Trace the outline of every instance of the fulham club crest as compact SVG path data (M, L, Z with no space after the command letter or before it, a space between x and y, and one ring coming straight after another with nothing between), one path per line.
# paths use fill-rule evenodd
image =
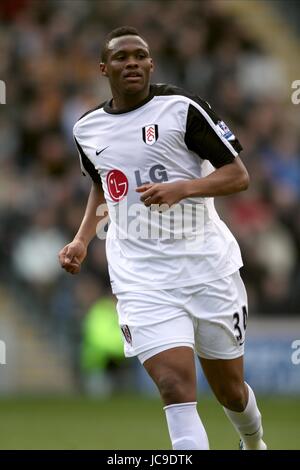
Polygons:
M143 138L144 142L148 145L153 145L158 139L158 125L156 124L150 124L152 125L148 125L142 128Z
M130 343L128 344L132 345L132 339L130 330L128 326L129 325L120 325L121 329L122 332L127 343Z

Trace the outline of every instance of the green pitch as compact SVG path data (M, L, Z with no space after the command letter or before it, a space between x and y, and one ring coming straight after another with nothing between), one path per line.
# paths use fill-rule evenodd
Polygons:
M0 449L154 449L170 449L165 420L161 404L158 400L139 396L121 396L103 400L83 398L18 398L0 400ZM264 417L265 439L270 449L300 449L300 399L276 398L260 398L258 402ZM200 398L198 407L207 430L212 449L237 449L238 439L219 405L212 398Z

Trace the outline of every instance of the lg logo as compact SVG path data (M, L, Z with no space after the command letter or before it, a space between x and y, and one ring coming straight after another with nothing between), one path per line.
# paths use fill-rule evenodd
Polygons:
M294 365L299 365L300 363L300 339L296 340L294 340L291 346L295 351L293 352L291 356L291 360Z
M127 194L128 190L128 180L125 174L119 170L111 170L108 174L106 179L107 183L108 190L113 201L118 202L122 200Z
M118 202L122 200L127 195L129 186L128 180L126 175L120 170L114 169L109 172L106 178L107 186L110 195L114 202ZM143 181L140 170L134 171L136 183L136 187L152 182L157 183L168 181L168 177L166 169L163 165L158 164L153 166L149 169L149 180Z
M161 183L167 181L168 181L168 177L167 172L164 166L159 164L152 166L149 171L149 179L151 180L142 181L140 170L135 170L135 175L137 187L144 185L142 184L147 184L151 182L156 183Z

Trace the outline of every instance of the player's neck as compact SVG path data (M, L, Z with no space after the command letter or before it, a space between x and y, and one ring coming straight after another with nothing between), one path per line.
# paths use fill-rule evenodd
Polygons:
M113 92L113 98L111 103L111 107L116 111L125 111L139 105L141 103L145 100L146 100L149 95L150 91L150 86L146 89L141 91L141 92L134 94L125 94L121 95L118 93Z

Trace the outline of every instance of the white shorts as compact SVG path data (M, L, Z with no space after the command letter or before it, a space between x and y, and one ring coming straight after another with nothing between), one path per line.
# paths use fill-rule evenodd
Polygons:
M209 359L232 359L242 356L244 352L245 332L247 320L247 293L243 282L238 271L233 274L224 278L207 283L173 289L130 292L119 293L117 307L119 318L119 322L124 338L124 351L126 357L138 356L142 363L159 352L178 346L190 346L201 357Z

